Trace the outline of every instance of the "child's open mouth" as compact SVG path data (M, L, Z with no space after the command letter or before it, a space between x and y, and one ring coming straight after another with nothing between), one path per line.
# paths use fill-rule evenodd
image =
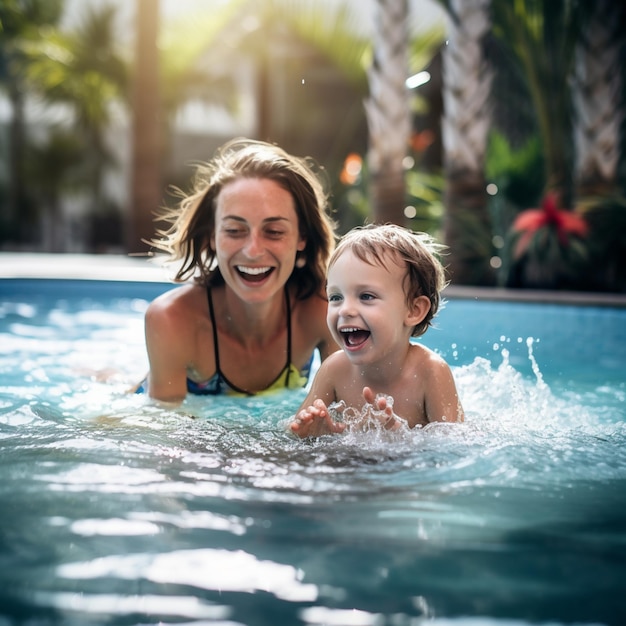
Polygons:
M361 345L368 339L370 335L370 331L365 330L354 327L355 328L345 328L341 329L340 333L346 346L349 347L357 347Z
M259 267L236 266L237 271L243 279L249 282L261 282L271 274L274 268L269 266Z

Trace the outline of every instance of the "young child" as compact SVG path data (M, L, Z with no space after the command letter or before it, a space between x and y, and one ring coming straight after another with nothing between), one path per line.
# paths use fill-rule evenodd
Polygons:
M462 422L464 415L450 368L443 359L425 346L410 342L410 337L425 334L439 308L441 291L445 285L444 269L435 255L441 248L428 235L415 233L399 226L387 224L355 228L343 237L330 260L327 275L327 323L335 341L343 348L323 361L315 377L310 391L290 426L292 432L302 438L344 432L347 422L336 420L329 407L333 402L345 407L353 425L366 429L369 420L376 419L387 429L422 426L435 421Z

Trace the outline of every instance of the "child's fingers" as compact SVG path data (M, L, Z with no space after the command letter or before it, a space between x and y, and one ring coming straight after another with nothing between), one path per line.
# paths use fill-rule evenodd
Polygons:
M375 398L373 391L367 386L363 388L362 394L364 399L366 403L370 404L374 404Z
M318 411L322 411L325 412L326 408L326 406L322 399L316 399L313 404L313 405Z

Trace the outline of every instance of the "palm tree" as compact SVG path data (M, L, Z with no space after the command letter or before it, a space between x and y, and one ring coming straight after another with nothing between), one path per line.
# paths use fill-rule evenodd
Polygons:
M590 228L579 228L575 237L564 237L561 224L579 219L570 213L576 199L573 182L575 143L578 156L577 177L579 193L587 184L600 182L595 166L602 163L595 158L599 155L605 168L612 157L598 152L599 145L586 140L594 135L603 141L607 130L617 132L617 126L606 128L606 111L615 101L614 95L599 88L613 81L602 66L610 63L610 51L607 47L607 30L620 27L610 21L619 14L620 3L595 3L591 0L519 0L512 4L506 0L494 0L496 31L502 41L512 52L525 79L532 103L545 166L543 197L539 202L544 208L552 197L556 198L560 210L559 219L553 219L555 213L543 212L547 220L523 255L512 253L512 261L507 283L516 286L529 286L529 277L535 287L579 288L584 285L580 270L588 263ZM520 231L514 227L533 214L533 209L524 206L508 236L512 247ZM596 15L606 23L594 26L594 4L598 4ZM574 108L578 113L576 123L579 131L574 131ZM590 87L601 97L594 102Z
M19 230L19 223L25 221L26 216L27 196L24 173L24 153L26 141L23 110L24 104L24 80L22 71L24 60L22 49L24 42L36 41L40 34L40 27L55 24L60 18L63 4L63 0L4 0L0 5L0 86L6 90L10 103L12 115L9 134L9 168L6 221L11 230Z
M177 23L163 24L160 40L160 88L162 107L162 142L168 142L176 111L189 97L209 103L217 103L230 108L236 108L234 81L241 63L254 62L257 88L257 137L276 142L293 151L315 157L331 171L338 170L349 152L366 148L366 123L363 103L368 91L367 69L372 55L372 44L367 38L354 32L354 17L345 4L330 10L315 0L270 0L260 3L249 0L233 0L220 8L198 13ZM389 101L397 93L407 120L404 126L388 122L382 137L377 137L377 144L393 135L397 136L398 156L392 157L391 162L400 168L395 200L388 203L395 211L392 221L402 221L405 195L402 164L410 133L410 113L405 82L408 72L405 61L403 68L391 67L396 73L396 92L385 91L377 104L390 110ZM442 35L429 32L417 38L411 51L413 62L423 64L431 58L435 43ZM397 19L401 32L406 32L406 20ZM387 84L377 77L378 85L386 90ZM380 184L385 182L386 174L379 176ZM335 82L323 82L322 75ZM424 66L410 68L417 71Z
M623 87L620 52L625 42L626 11L623 4L612 0L594 0L582 21L581 36L576 46L574 72L574 79L572 83L575 117L574 136L576 152L575 175L578 196L614 194L617 186L617 170L620 153L620 130L624 117L624 108L620 105Z
M106 133L111 121L110 102L121 97L126 85L126 66L115 50L115 8L105 5L97 9L91 8L85 14L83 21L74 31L67 33L51 29L44 38L24 46L26 56L25 75L32 89L43 95L47 103L65 106L71 113L73 124L84 135L86 147L83 166L90 184L92 199L91 213L98 214L107 203L103 186L103 179L106 167L113 161L112 153L107 143Z
M623 270L626 259L626 199L618 181L621 141L621 129L625 115L622 97L625 77L620 56L625 44L626 32L626 10L623 4L607 0L583 3L584 11L581 17L581 35L576 47L572 88L574 108L574 139L576 154L574 177L576 192L576 210L583 215L590 227L588 246L590 254L588 288L624 291L626 286Z
M160 37L161 94L164 143L171 136L177 110L190 99L236 111L239 104L237 97L244 77L253 86L256 115L253 136L278 143L293 153L314 157L329 172L338 172L346 157L352 151L363 152L366 148L366 122L362 103L367 94L366 68L371 56L371 44L367 38L355 33L353 15L347 6L338 4L332 10L315 0L271 0L261 3L250 0L232 0L217 9L205 10L163 25ZM169 163L168 181L183 179L181 162ZM207 143L207 153L216 146ZM185 170L184 183L189 179Z
M406 203L405 162L411 130L411 119L410 100L406 82L409 73L408 58L408 0L377 0L376 28L374 33L373 60L368 72L369 86L369 96L365 103L369 134L368 160L373 220L379 222L405 223L404 210Z
M448 269L454 283L492 285L495 278L489 261L492 251L490 218L488 207L484 169L488 135L491 124L491 111L489 103L492 74L486 63L483 52L484 39L490 29L489 0L451 0L447 5L451 17L447 44L443 51L443 96L444 116L442 122L442 133L446 182L445 197L445 242L449 248Z
M557 191L562 198L564 205L568 205L571 199L572 127L569 83L571 75L574 47L577 42L580 4L569 0L493 0L493 9L496 33L514 54L522 70L532 101L544 152L546 187L547 191Z
M63 217L62 206L62 198L65 193L76 191L84 191L89 183L82 170L86 148L82 137L78 136L69 129L53 128L43 143L29 146L27 157L26 173L30 181L30 190L42 208L41 215L42 226L40 235L43 240L42 249L51 252L68 252L68 243L74 243L79 249L82 242L69 242L67 222Z
M289 149L296 149L309 142L304 138L313 134L314 139L329 138L324 153L336 155L342 139L359 127L363 117L361 102L367 92L366 66L370 51L369 40L354 33L354 17L346 5L338 5L332 9L314 0L268 0L262 3L242 0L228 3L223 10L211 14L212 23L220 23L222 31L205 36L206 69L215 74L214 68L220 68L223 75L237 73L240 63L254 66L255 97L257 113L256 130L258 138L277 142ZM343 99L347 93L350 99L349 113L337 128L327 129L327 115L332 105ZM326 82L326 91L323 95L327 108L316 106L323 80L330 77L333 83ZM339 86L338 76L346 82Z
M132 115L132 161L131 208L126 239L126 247L129 252L145 251L149 241L153 238L155 230L153 219L155 212L162 200L161 181L162 156L161 149L161 102L159 84L159 64L158 43L159 5L158 0L136 0L136 52L133 81Z

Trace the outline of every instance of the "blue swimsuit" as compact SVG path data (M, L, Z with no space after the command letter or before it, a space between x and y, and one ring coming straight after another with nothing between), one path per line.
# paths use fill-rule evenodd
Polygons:
M211 291L207 286L207 294L210 318L212 325L216 372L211 378L204 382L199 383L187 377L187 392L196 395L228 395L251 396L275 392L284 389L301 389L307 385L313 359L313 354L301 372L296 366L291 363L291 310L289 296L286 286L285 291L287 314L287 356L286 365L278 376L266 389L256 392L245 391L228 380L221 370L220 363L217 329ZM145 380L137 389L137 393L146 392Z
M285 293L287 313L287 356L286 365L276 379L265 389L258 392L250 392L240 388L228 380L221 370L220 364L218 338L215 316L210 287L207 290L210 319L212 324L216 372L207 382L199 383L187 378L187 389L189 393L196 395L218 395L222 394L251 396L276 391L282 389L298 389L303 387L307 384L313 356L303 370L299 371L291 362L291 307L287 287L285 287Z

